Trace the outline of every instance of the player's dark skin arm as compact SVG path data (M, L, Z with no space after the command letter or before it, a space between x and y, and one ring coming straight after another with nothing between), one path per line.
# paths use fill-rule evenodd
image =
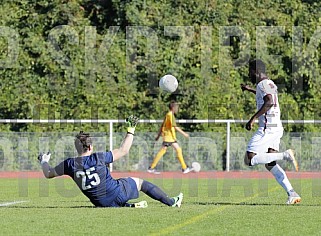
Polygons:
M241 84L241 87L242 91L248 91L253 93L256 94L256 90L250 87L249 85Z
M269 95L264 96L263 101L264 99L264 103L260 110L255 113L251 118L246 125L246 129L249 130L251 130L253 126L256 119L260 116L267 112L273 105L273 103L272 96L268 94ZM251 160L256 154L256 153L251 152L247 152L247 154L244 160L246 164L247 163L248 164ZM266 166L266 167L268 170L270 169Z
M247 130L251 130L256 119L267 112L273 105L273 102L272 95L269 94L263 97L264 103L262 107L254 114L248 122L247 121L246 128Z

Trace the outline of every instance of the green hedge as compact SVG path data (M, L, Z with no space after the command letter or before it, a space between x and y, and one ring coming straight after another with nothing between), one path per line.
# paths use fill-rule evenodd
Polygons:
M253 96L241 92L240 83L246 82L247 68L246 62L251 57L259 56L267 61L270 75L279 86L281 108L283 112L282 119L320 119L320 95L321 84L319 65L320 48L318 44L321 19L319 13L321 2L293 0L255 1L248 0L208 1L166 1L74 0L70 1L60 0L47 1L43 0L2 0L0 11L0 62L1 92L0 96L1 108L0 118L53 118L60 119L83 118L123 118L129 114L134 113L145 119L161 119L169 99L177 99L181 104L181 111L179 117L192 119L237 118L248 119L255 109ZM57 127L53 125L42 129L38 126L21 124L7 125L0 125L0 131L40 132L45 131L75 131L78 127L70 126ZM157 81L163 74L172 73L179 79L179 93L172 95L161 94L157 88ZM212 131L211 127L198 124L183 125L189 131ZM294 127L287 131L296 131L321 132L318 126L308 130ZM262 26L269 27L266 35L262 35ZM262 53L264 41L266 40L266 53ZM277 55L272 58L266 54ZM237 127L233 131L241 131Z

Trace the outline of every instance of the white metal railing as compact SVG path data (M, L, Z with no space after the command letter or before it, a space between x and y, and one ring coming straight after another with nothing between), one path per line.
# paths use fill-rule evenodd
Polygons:
M109 147L111 151L113 148L113 123L123 123L126 121L123 119L90 119L67 119L69 120L59 119L0 119L0 123L18 123L31 124L31 123L35 124L39 123L72 124L86 123L103 124L109 124ZM176 121L178 123L200 123L198 124L205 123L215 123L219 124L226 123L226 171L230 171L230 131L231 123L245 123L249 120L243 120L221 119L209 119L211 120L206 119L202 120L181 119ZM282 120L282 123L287 124L321 124L321 120ZM148 120L140 120L140 123L162 123L164 120ZM112 164L111 166L111 172L112 170Z

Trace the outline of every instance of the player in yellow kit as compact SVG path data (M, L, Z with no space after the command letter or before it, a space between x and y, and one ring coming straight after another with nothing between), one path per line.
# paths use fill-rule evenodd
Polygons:
M175 150L177 155L177 157L182 167L182 170L184 174L189 173L191 170L186 164L183 157L182 150L178 143L177 142L176 135L176 131L180 132L185 138L189 138L189 135L176 125L175 116L175 115L178 111L179 104L174 101L172 101L169 105L169 111L166 115L161 127L155 140L157 141L162 134L163 141L161 149L159 151L155 157L152 163L148 169L148 172L156 174L160 172L156 172L155 168L157 164L161 158L166 152L168 147L172 146Z

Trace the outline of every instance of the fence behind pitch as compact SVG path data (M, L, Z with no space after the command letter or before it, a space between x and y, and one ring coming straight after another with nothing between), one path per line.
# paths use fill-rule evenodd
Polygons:
M180 145L182 146L185 159L188 165L197 160L201 165L203 170L210 171L229 170L250 170L243 163L243 159L247 143L253 132L243 131L245 132L231 132L231 124L243 125L246 121L240 120L179 120L178 123L191 123L195 124L206 123L213 125L225 125L225 128L215 132L196 132L190 133L190 139L185 139L178 135ZM38 170L39 168L36 158L39 152L44 152L48 150L52 151L52 165L56 164L67 157L71 157L76 155L73 143L76 132L45 132L41 133L37 132L32 133L4 132L0 134L0 170L4 171L19 170ZM316 171L320 170L320 162L321 133L291 133L285 132L281 142L280 150L284 150L291 147L295 149L298 161L300 162L300 169L306 171ZM155 155L161 146L161 140L155 141L156 132L139 132L139 128L136 133L134 143L128 156L114 163L113 170L122 171L145 171ZM124 120L0 120L0 123L37 124L84 124L93 123L97 126L109 124L107 130L102 132L92 132L96 151L103 151L115 148L119 146L124 136L125 132L114 132L114 126L124 122ZM162 171L176 171L180 169L175 153L170 148L158 165L158 169ZM296 125L308 124L319 125L321 121L308 120L286 121L285 122ZM141 123L161 123L163 120L141 120ZM279 162L286 169L292 170L292 167L286 163ZM251 168L255 170L264 170L262 166Z

